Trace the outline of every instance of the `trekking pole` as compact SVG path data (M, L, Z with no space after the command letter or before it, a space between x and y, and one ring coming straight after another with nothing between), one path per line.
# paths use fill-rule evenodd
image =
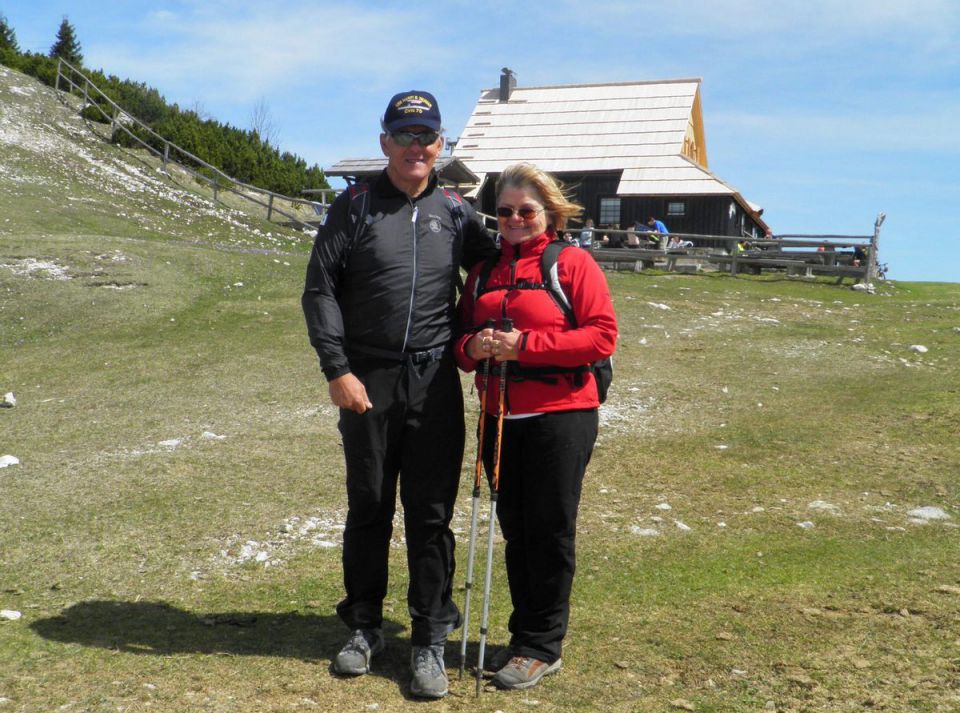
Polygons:
M499 398L497 416L497 428L493 456L493 470L491 482L491 496L490 517L488 529L487 556L478 659L476 678L476 696L480 695L482 684L482 678L489 613L489 604L492 575L494 540L499 483L500 462L505 408L505 389L508 361L502 361L499 370ZM513 331L513 321L505 317L502 321L501 331L508 332Z
M480 367L480 412L478 420L477 452L475 466L475 478L472 499L471 520L465 588L465 602L460 651L459 678L462 680L464 674L469 626L471 595L472 590L478 519L478 506L481 489L483 469L482 458L486 415L487 395L490 370L490 358L482 360ZM492 329L495 325L495 321L491 319L485 323L485 328Z

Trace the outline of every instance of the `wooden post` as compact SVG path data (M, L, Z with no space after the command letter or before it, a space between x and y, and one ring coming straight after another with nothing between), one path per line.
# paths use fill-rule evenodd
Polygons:
M871 285L876 278L878 266L878 246L880 229L885 219L885 213L879 213L875 222L874 232L871 238L869 253L867 257L867 267L865 277L865 282Z
M62 69L62 58L58 58L57 72L57 76L55 82L55 89L60 92L60 81Z
M268 223L271 220L273 208L274 200L274 195L271 193L268 200L267 219Z
M170 146L169 142L164 142L164 151L162 159L162 167L164 172L168 171L167 170L167 163L169 160L169 150Z

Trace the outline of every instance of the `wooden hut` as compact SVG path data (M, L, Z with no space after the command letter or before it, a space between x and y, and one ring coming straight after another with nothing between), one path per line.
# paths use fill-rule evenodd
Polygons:
M749 202L735 189L709 171L699 79L532 87L518 87L513 72L504 68L499 87L483 90L452 154L479 177L477 183L467 190L467 196L476 200L480 211L493 213L495 179L507 166L520 161L532 162L575 188L575 196L598 226L615 225L627 227L653 216L663 221L672 233L761 237L767 229L759 207Z

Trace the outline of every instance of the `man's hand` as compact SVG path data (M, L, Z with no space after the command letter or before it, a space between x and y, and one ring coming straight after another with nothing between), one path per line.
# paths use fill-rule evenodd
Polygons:
M351 373L347 373L330 381L328 385L331 402L337 407L354 411L361 414L374 407L369 400L364 386L361 381Z

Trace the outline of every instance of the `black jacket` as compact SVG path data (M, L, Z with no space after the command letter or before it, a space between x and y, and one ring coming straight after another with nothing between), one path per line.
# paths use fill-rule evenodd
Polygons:
M320 227L309 262L302 301L310 342L318 353L324 374L329 381L350 371L349 353L367 347L395 352L414 352L450 344L455 330L455 301L459 267L470 268L473 264L497 252L493 239L469 204L463 202L463 243L457 238L450 201L433 176L426 190L414 200L392 185L385 171L370 185L367 224L355 242L350 192L346 190L333 202L324 225Z

